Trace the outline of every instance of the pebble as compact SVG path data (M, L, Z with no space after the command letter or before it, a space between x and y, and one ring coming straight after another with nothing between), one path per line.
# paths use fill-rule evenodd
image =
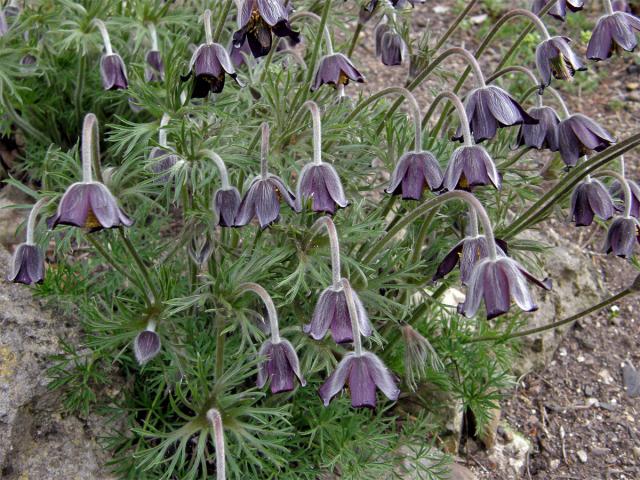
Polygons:
M640 460L640 447L634 446L633 449L633 455L636 460Z
M598 372L598 376L604 383L608 385L613 383L615 381L614 380L610 373L607 369L603 369Z
M627 91L631 91L638 90L639 87L640 89L640 83L636 82L627 82L625 86L627 90Z
M588 459L587 453L583 450L578 450L577 453L577 455L579 459L582 463L586 463Z

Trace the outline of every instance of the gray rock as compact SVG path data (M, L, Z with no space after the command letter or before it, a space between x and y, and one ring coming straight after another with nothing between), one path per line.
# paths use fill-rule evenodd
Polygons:
M535 312L526 316L527 322L526 328L535 328L548 323L564 319L602 300L608 293L599 285L598 272L589 256L576 245L561 237L550 228L543 231L528 231L522 237L547 245L556 245L545 257L545 274L554 281L552 291L546 291L532 286L539 309ZM551 359L564 336L573 324L571 324L528 337L523 337L521 354L514 364L515 373L519 375L543 368Z
M0 246L0 306L0 405L0 478L7 480L21 480L34 477L40 480L78 479L89 480L111 478L100 469L107 457L94 439L102 430L98 419L82 420L73 416L62 416L59 412L59 403L56 394L47 388L46 371L50 365L50 355L62 352L58 338L62 337L73 343L77 341L80 332L74 322L67 322L44 309L33 297L29 288L4 281L8 274L10 255Z

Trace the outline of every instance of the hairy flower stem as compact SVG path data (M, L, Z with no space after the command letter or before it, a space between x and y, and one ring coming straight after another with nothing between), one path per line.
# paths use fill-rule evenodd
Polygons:
M219 155L213 151L209 150L206 150L202 152L204 156L212 160L218 170L221 180L221 185L222 189L227 190L230 188L228 173L225 163Z
M158 38L157 33L156 27L154 23L149 22L147 25L149 32L151 43L151 49L157 51L159 50Z
M546 92L547 91L552 94L552 96L556 99L559 104L564 115L564 118L567 118L571 116L571 114L564 100L560 94L555 88L551 87L547 87L543 90Z
M516 66L509 66L497 71L487 78L487 82L490 83L501 77L510 73L521 73L526 75L532 82L538 91L538 95L536 97L536 104L539 108L543 106L542 99L543 87L534 73L528 68L523 66L518 65Z
M370 263L397 234L420 217L435 208L453 199L463 200L471 208L475 210L483 227L484 234L487 240L488 256L491 260L497 258L497 250L490 220L484 208L474 195L468 192L455 190L445 193L435 198L429 200L407 213L398 220L393 227L388 230L382 238L375 242L363 258L363 263Z
M318 27L316 38L313 48L311 58L308 67L305 83L311 83L314 74L322 40L322 37L326 27L329 14L331 7L332 0L324 0L324 4L322 13Z
M303 106L309 109L312 118L313 130L313 163L317 165L322 165L322 140L321 117L318 105L314 101L310 100L303 104Z
M105 49L105 55L112 55L113 53L112 47L109 34L105 24L101 19L95 18L91 21L98 29L101 35L104 49Z
M213 408L208 410L206 415L212 427L216 456L216 480L226 480L225 450L223 424L220 413L217 409Z
M31 209L28 218L27 222L26 237L26 245L34 245L34 235L36 224L37 217L40 211L44 205L48 202L48 198L43 197L36 202Z
M605 9L606 14L608 15L612 15L614 12L611 0L603 0L603 5Z
M211 9L205 9L203 17L203 21L205 33L205 41L208 46L214 43L211 25Z
M436 53L444 45L449 38L457 29L473 7L477 2L477 0L471 0L467 2L465 7L451 24L448 29L438 41L431 52Z
M264 122L261 125L261 155L260 159L261 171L261 179L268 179L268 153L269 149L270 129L268 123Z
M630 294L638 292L634 287L629 287L625 289L601 302L565 319L550 323L531 329L508 334L498 335L488 335L472 338L462 342L467 343L475 343L489 341L504 342L510 340L535 334L554 329L567 324L572 323L585 316L602 309L620 300Z
M243 293L247 291L251 291L260 297L266 308L270 327L271 341L274 344L280 343L281 339L280 338L277 313L275 306L271 297L263 287L255 283L248 282L240 285L239 288L239 293Z
M158 136L158 143L160 147L165 148L167 147L167 133L165 127L169 123L170 119L170 114L164 113L161 119L159 127Z
M99 130L97 118L92 112L85 116L82 129L81 151L82 171L82 182L89 183L93 181L92 169L98 181L102 183L103 181L100 163L99 140Z
M334 289L339 289L341 280L341 265L339 239L335 225L332 219L327 216L325 216L318 219L312 226L312 230L315 234L323 227L325 227L330 241L331 260L332 272L332 281Z
M214 33L213 32L212 42L219 42L222 34L227 17L231 8L233 4L233 0L227 0L224 5L221 13Z
M636 133L625 140L609 147L605 150L593 156L587 161L580 163L558 182L551 189L532 205L506 229L500 233L500 238L507 240L530 227L543 219L551 208L570 194L578 183L584 178L608 163L616 159L622 154L640 145L640 133Z
M475 145L471 134L469 122L464 106L458 96L452 92L447 91L439 94L432 103L429 110L422 121L421 125L425 128L431 115L440 101L446 98L452 103L458 115L461 129L463 135L464 145L468 146ZM432 137L431 142L434 142L434 137Z
M354 352L356 356L362 356L362 346L360 329L358 323L358 312L355 303L353 290L349 282L345 277L341 281L346 297L352 332Z
M631 214L632 204L632 194L629 183L625 177L625 176L617 172L610 170L605 170L597 172L592 176L596 177L612 177L618 180L620 184L623 191L624 205L625 206L624 213L624 218L630 218Z
M467 71L473 70L479 87L485 87L486 83L483 74L475 57L468 50L458 47L454 47L446 50L435 59L430 62L416 77L407 87L407 90L412 91L419 85L434 71L437 66L450 56L455 55L462 56L468 63ZM398 99L392 104L376 132L377 135L380 135L386 123L397 109L400 105L402 100ZM452 91L455 93L460 90L458 86Z
M350 41L348 50L347 51L347 56L350 57L353 53L358 42L361 33L364 27L364 26L361 22L357 22L356 28Z

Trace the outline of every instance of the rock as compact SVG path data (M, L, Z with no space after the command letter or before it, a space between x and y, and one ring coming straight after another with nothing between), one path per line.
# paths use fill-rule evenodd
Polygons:
M467 468L459 464L454 463L449 466L449 472L444 474L442 477L443 479L452 480L476 480L477 477Z
M59 405L57 395L47 389L46 369L50 366L49 356L62 352L57 338L63 337L72 343L77 342L79 331L40 306L32 296L29 287L4 282L0 284L0 303L3 307L0 313L0 440L0 477L6 480L23 480L31 478L42 480L74 479L103 480L110 478L100 468L107 456L95 441L96 435L105 431L96 419L83 421L73 416L64 417L57 413ZM0 246L0 278L7 278L11 255Z
M576 453L578 458L582 463L586 463L588 459L587 453L583 450L578 450Z
M629 91L633 91L638 90L639 87L640 89L640 83L636 82L627 82L625 85L626 90Z
M610 372L606 369L603 369L598 372L598 376L601 381L607 385L614 383L614 380Z
M588 255L574 244L561 237L550 227L542 231L531 231L524 233L521 237L543 244L556 246L545 257L550 260L544 264L544 274L554 281L552 291L546 291L533 287L539 309L526 317L528 321L526 328L533 328L568 317L582 310L587 306L597 303L608 294L600 287L597 271ZM521 355L514 361L514 371L518 376L534 370L541 370L552 358L565 333L571 328L571 324L522 339Z
M526 466L527 457L532 449L530 442L525 436L515 431L507 424L503 422L502 427L505 431L511 432L512 437L512 441L506 444L498 442L495 445L489 452L488 459L495 465L495 469L505 475L507 475L503 478L521 478Z
M0 249L3 245L7 249L12 250L14 246L23 241L25 233L22 230L20 238L15 234L18 227L28 217L28 210L22 209L8 208L18 204L29 204L33 203L33 199L28 197L15 189L4 187L0 196Z
M483 433L480 437L481 442L484 444L485 448L490 449L495 446L498 433L498 428L500 424L501 415L501 411L498 407L497 409L491 409L491 419L488 423Z
M635 397L640 396L640 374L629 361L624 363L623 369L623 382L625 390L628 396L632 398Z
M487 20L488 16L487 14L478 14L480 15L471 16L470 18L470 22L474 25L479 25L483 23Z

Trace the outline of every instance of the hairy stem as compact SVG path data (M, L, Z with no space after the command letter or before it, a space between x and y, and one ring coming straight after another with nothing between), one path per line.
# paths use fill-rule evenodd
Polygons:
M231 187L230 186L227 169L225 163L219 155L213 151L209 150L205 150L202 154L213 161L217 168L221 178L221 185L222 189L227 190Z
M81 151L82 171L82 182L89 183L93 181L92 166L95 174L102 183L99 155L99 131L97 118L92 112L85 116L82 129Z
M309 67L307 73L306 83L310 83L312 79L315 72L316 63L319 55L320 47L322 41L322 37L327 24L327 21L331 7L332 0L324 0L324 4L322 13L318 27L316 38L313 48L310 62L309 63Z
M204 12L203 20L205 33L205 41L207 45L213 45L213 37L211 25L211 10L207 8Z
M341 281L345 293L350 319L353 339L354 351L356 356L362 356L362 347L360 330L358 322L358 315L355 303L353 290L349 282L345 277Z
M273 344L280 343L280 339L278 321L277 312L275 306L271 297L263 287L255 283L248 282L240 285L239 288L239 293L250 291L259 296L263 302L267 310L267 314L270 326L271 340Z
M341 274L341 265L339 239L335 225L332 219L325 215L317 220L312 227L312 231L315 233L324 226L326 228L330 243L332 271L332 280L333 286L336 290L340 288Z
M151 22L147 24L148 26L151 42L151 49L158 52L159 48L157 32L155 24Z
M594 173L594 177L612 177L618 180L619 183L623 192L624 202L625 207L624 212L624 217L628 219L631 215L632 201L632 194L629 183L625 177L625 176L617 172L610 170L605 170Z
M547 91L552 94L552 95L558 102L561 108L564 115L564 118L568 118L572 115L571 114L564 100L560 94L555 88L551 87L547 87L543 90L546 92Z
M461 129L463 135L464 145L470 146L474 144L473 138L471 134L469 122L465 107L464 106L458 96L452 92L446 91L437 95L431 104L429 110L423 119L421 125L425 128L432 114L440 101L446 98L452 103L458 115Z
M44 205L48 202L48 198L44 197L36 202L33 206L29 214L27 222L26 237L26 245L34 245L34 235L36 224L37 217L40 211Z
M113 53L112 47L109 34L106 26L103 21L97 18L93 18L92 22L98 29L101 35L103 44L105 51L105 55L112 55Z
M313 161L317 166L322 164L321 152L322 148L322 138L321 115L317 104L313 101L309 100L302 105L309 109L312 118L313 130Z
M223 422L220 413L217 409L213 408L206 413L207 418L211 424L213 430L213 434L216 456L216 480L226 480L225 449L224 439Z

